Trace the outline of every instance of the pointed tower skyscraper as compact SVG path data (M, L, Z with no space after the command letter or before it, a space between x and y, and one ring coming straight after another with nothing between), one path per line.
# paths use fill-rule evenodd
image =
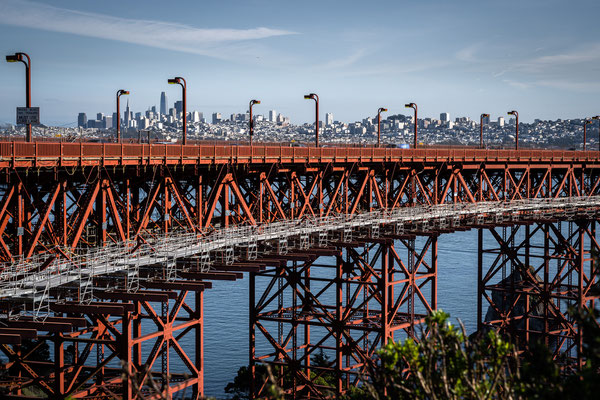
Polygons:
M166 94L164 91L161 93L160 108L160 114L165 115L167 115L169 107L168 106L168 99Z

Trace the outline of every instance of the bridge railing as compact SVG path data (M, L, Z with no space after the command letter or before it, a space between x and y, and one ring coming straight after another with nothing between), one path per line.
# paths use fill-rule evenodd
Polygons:
M362 161L380 160L389 161L401 160L406 161L414 160L475 161L565 161L598 162L600 158L600 151L548 150L526 149L522 150L455 148L435 148L413 149L361 147L300 147L280 146L204 145L156 144L126 144L106 143L0 142L0 162L43 161L85 160L87 158L107 160L133 160L162 159L176 162L195 160L206 162L217 161L239 162L239 160L252 162L291 161L335 161L340 162L357 160Z

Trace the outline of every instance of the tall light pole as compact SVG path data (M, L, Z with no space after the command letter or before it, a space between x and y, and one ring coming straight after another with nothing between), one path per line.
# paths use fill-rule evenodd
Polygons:
M583 151L586 151L587 133L587 125L592 123L594 121L585 119L584 121L584 125L583 144Z
M517 111L513 110L511 111L506 114L511 115L512 115L516 117L516 127L515 146L515 150L519 150L519 115Z
M131 93L130 92L123 89L119 89L116 94L116 107L117 119L116 123L117 143L121 143L120 130L121 121L120 112L120 96L124 95L128 95Z
M177 84L181 85L182 89L182 106L183 115L182 117L183 121L182 142L183 146L187 144L187 120L186 97L186 87L187 85L185 79L181 77L176 77L172 79L168 79L168 84Z
M6 62L21 62L25 65L26 69L26 107L29 108L31 107L31 74L30 70L31 66L31 62L30 58L27 54L22 52L18 52L13 55L6 55ZM31 124L27 124L26 142L32 142L32 128Z
M313 93L304 96L304 99L311 99L315 100L315 105L316 109L315 113L316 115L315 130L316 137L315 135L315 143L316 147L319 147L319 98L317 94Z
M414 110L414 147L416 150L418 142L418 138L417 133L418 135L417 128L417 105L414 103L409 103L404 105L407 108L413 108Z
M250 146L252 146L253 142L253 135L254 125L252 109L253 105L262 103L258 100L254 100L254 99L250 101L249 105L249 109L250 119L249 124L250 142Z
M480 115L480 149L483 149L483 119L485 118L489 118L490 116L490 114L484 114L486 113Z
M378 119L378 128L377 147L380 147L380 132L381 132L380 128L381 116L381 112L386 112L388 111L387 108L383 108L383 107L378 109L377 117Z
M591 118L594 120L598 120L599 130L599 151L600 149L600 114L599 116L595 116Z

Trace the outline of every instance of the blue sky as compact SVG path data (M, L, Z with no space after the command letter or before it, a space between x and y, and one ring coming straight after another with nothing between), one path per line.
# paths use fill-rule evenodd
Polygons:
M353 121L375 113L378 107L388 107L391 113L405 113L404 104L411 101L418 103L420 116L438 117L441 112L476 118L484 111L496 117L516 108L522 120L576 118L600 114L600 2L596 0L447 1L443 0L399 1L201 1L81 1L0 0L0 48L4 55L23 50L32 57L32 105L41 107L42 123L61 125L74 122L78 113L113 113L115 92L120 88L131 90L130 103L135 112L159 105L160 91L166 91L171 103L180 97L178 86L166 85L167 77L182 76L188 80L188 110L225 113L244 112L250 99L257 98L263 102L254 111L266 114L270 108L289 116L295 124L312 121L314 104L303 99L304 93L317 92L321 98L321 113L332 112L336 120ZM0 66L0 122L15 122L15 107L24 105L24 67L3 62Z

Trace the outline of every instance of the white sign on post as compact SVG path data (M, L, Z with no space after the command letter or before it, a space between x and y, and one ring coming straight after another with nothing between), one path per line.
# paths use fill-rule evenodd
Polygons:
M22 125L31 124L36 125L40 124L39 111L39 107L17 107L16 120L17 125Z

